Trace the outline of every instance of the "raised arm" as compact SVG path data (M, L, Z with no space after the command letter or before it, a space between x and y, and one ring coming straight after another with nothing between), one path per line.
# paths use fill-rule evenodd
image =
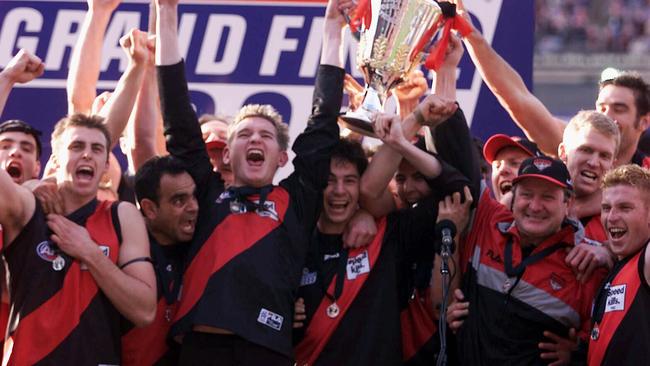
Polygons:
M108 128L111 135L113 145L114 147L126 126L142 83L149 59L153 56L153 41L149 43L146 33L133 28L131 31L120 40L122 47L128 56L129 62L127 68L119 80L116 88L111 95L98 114L105 117L105 123Z
M394 201L387 190L387 186L401 161L402 157L398 150L388 144L384 144L377 151L362 178L361 183L361 205L376 217L382 216L395 209ZM431 95L418 105L415 113L410 115L402 121L400 130L405 141L410 141L421 127L421 123L435 125L445 120L456 110L457 106L453 101L442 99L435 95ZM383 121L379 124L375 124L377 136L390 136L391 127L395 119L399 120L396 116L387 121ZM424 163L422 168L428 168L421 172L426 175L427 171L433 178L439 174L439 166L432 166ZM419 115L421 121L417 121L415 115Z
M167 142L166 147L170 154L183 161L196 184L198 197L202 196L212 177L212 167L209 160L196 114L191 104L185 73L185 69L178 47L177 22L178 16L178 0L157 0L156 35L156 48L155 46L159 96L164 127L164 134Z
M122 202L117 209L121 227L122 238L117 265L112 262L92 239L86 229L60 215L48 215L48 225L53 232L52 239L66 254L78 259L88 266L89 271L102 291L121 314L137 326L145 326L153 321L156 309L156 281L152 263L142 258L150 258L149 243L143 217L131 203Z
M9 62L6 66L0 73L0 114L1 116L10 93L16 83L26 83L42 75L44 71L45 66L39 57L30 54L27 50L21 49Z
M96 94L96 85L99 77L102 47L106 29L112 13L119 4L121 0L88 0L88 10L81 28L80 34L71 57L67 84L68 114L79 113L89 114Z
M129 165L129 171L133 173L145 162L153 156L162 155L166 152L162 130L162 119L159 102L155 63L152 57L146 67L144 78L126 129L126 146Z
M556 157L558 145L562 140L565 122L554 117L538 98L529 91L520 75L494 50L483 36L475 29L465 38L464 42L473 61L485 82L502 106L517 124L526 134L530 140L534 141L545 154ZM460 14L464 14L469 21L468 13L464 9L462 0L455 0Z
M330 0L326 9L321 57L321 64L318 69L312 102L312 112L304 132L299 135L292 147L297 157L293 160L295 176L300 176L300 182L296 181L297 184L309 183L313 188L320 191L325 188L330 168L330 152L339 140L339 129L337 120L341 106L343 90L343 83L345 72L343 68L344 61L342 49L343 29L345 23L341 14L342 10L353 5L352 0ZM288 180L283 184L292 184L292 180Z
M0 169L0 192L3 192L3 197L0 201L0 225L2 229L4 248L15 239L22 229L27 223L33 214L35 206L35 199L32 193L25 188L16 184L4 169Z

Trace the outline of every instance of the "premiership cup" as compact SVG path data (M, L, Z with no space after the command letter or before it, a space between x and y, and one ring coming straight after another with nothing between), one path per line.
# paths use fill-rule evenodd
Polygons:
M423 45L430 45L441 27L443 14L439 5L433 0L371 0L372 15L370 25L362 24L357 55L357 65L364 75L365 85L364 98L360 107L354 111L348 111L341 119L342 124L349 129L362 135L375 137L371 120L372 113L382 112L389 91L403 81L408 73L420 66L426 57ZM431 32L432 27L438 27L435 31Z

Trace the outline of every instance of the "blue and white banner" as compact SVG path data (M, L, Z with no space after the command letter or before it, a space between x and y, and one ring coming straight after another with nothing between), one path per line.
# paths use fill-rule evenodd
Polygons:
M310 109L314 78L319 61L325 0L207 1L180 1L179 30L182 54L186 61L188 78L198 114L216 112L232 115L245 103L270 103L278 109L290 125L292 139L303 129ZM46 65L45 75L29 84L14 88L1 119L18 118L24 120L45 132L44 141L45 157L49 152L49 135L55 122L66 113L65 85L71 52L87 9L86 1L0 1L0 66L4 66L20 48L25 48L42 58ZM518 71L530 87L532 77L533 30L533 0L465 0L474 21L494 48ZM484 84L466 53L461 62L458 75L458 99L471 123L472 132L483 139L496 132L521 134ZM114 13L108 26L103 48L99 90L111 90L127 65L127 59L118 43L119 38L133 27L147 30L149 1L125 0ZM360 80L361 75L353 66L356 43L348 40L346 48L348 53L347 69Z

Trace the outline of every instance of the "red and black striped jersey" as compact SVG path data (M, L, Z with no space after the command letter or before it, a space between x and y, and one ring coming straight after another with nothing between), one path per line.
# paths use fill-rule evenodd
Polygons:
M644 276L645 254L649 245L646 245L643 250L617 263L612 272L601 288L594 306L594 325L590 335L588 351L588 365L638 365L647 364L650 357L650 302L650 287Z
M249 341L290 357L292 356L292 321L294 300L307 250L308 240L319 216L323 190L326 185L330 167L330 153L339 140L339 129L336 123L341 105L344 70L333 66L320 65L314 91L312 114L307 122L307 128L297 139L292 147L297 156L293 159L294 172L277 186L261 187L267 197L262 205L259 194L244 198L247 202L258 200L258 207L249 210L232 190L224 191L223 184L212 171L195 113L190 102L183 62L174 65L158 67L158 72L167 148L171 155L185 162L188 171L195 181L200 208L195 235L189 250L181 297L172 334L188 333L195 325L204 325L228 330Z
M9 325L9 338L5 347L9 365L59 365L120 364L120 314L98 287L92 275L83 264L60 251L51 240L41 204L37 201L33 216L17 237L4 251L10 275L11 311ZM120 241L117 203L93 200L68 216L70 220L85 227L92 238L113 263L117 263Z

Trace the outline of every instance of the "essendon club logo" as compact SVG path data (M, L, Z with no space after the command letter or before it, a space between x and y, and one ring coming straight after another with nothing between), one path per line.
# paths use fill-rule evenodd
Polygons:
M44 260L45 260L49 262L55 261L54 260L57 256L54 249L53 250L52 243L49 241L44 241L40 243L39 243L36 248L37 255Z
M547 168L551 165L551 162L549 160L543 159L536 159L533 161L533 165L540 171L542 171Z

